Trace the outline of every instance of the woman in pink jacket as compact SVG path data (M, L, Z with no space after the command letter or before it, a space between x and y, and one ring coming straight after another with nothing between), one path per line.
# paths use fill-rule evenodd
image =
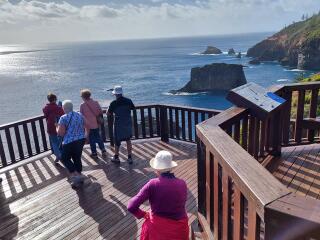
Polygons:
M97 157L97 154L96 145L97 143L104 157L106 154L106 150L103 142L100 136L99 129L99 125L97 119L101 114L102 116L102 110L98 102L93 100L91 97L91 93L89 89L83 89L85 90L81 90L81 95L83 102L80 106L80 111L81 113L84 117L86 121L86 129L88 133L89 140L91 151L91 156L93 157Z

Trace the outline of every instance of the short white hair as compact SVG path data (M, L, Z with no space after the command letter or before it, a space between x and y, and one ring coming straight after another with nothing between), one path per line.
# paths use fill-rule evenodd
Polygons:
M62 104L63 110L64 108L65 113L69 113L69 112L73 111L73 104L71 100L64 100Z

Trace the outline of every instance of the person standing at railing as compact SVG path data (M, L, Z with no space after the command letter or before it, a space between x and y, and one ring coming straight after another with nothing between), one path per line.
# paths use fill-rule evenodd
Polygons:
M94 101L91 97L91 93L89 89L84 89L82 90L81 91L81 97L83 101L83 102L80 106L80 111L84 117L86 121L86 125L87 131L89 134L89 140L91 151L91 157L97 157L97 152L96 145L97 143L102 153L102 156L106 156L106 149L99 132L99 125L103 124L103 113L100 104L96 101Z
M44 116L45 116L47 124L47 132L49 136L49 139L50 143L53 153L56 157L55 163L56 161L56 163L60 161L61 159L61 152L59 148L60 139L57 135L56 126L58 122L60 117L64 114L62 107L57 104L57 97L54 93L49 93L47 96L48 103L46 105L43 109Z
M57 131L58 135L62 137L62 146L61 144L62 152L62 156L61 160L70 173L70 179L72 187L78 187L83 181L83 175L81 175L82 169L82 164L81 159L83 147L85 143L85 120L81 113L73 111L73 103L69 100L65 100L63 103L63 109L65 113L60 119L58 124Z
M123 96L123 90L121 86L115 86L112 92L116 99L110 103L107 114L110 115L114 114L115 118L114 123L115 150L115 154L112 160L112 162L116 163L120 163L119 156L119 151L122 141L126 141L127 146L128 158L127 160L129 164L133 164L132 157L132 146L131 142L132 132L132 125L131 112L135 107L131 99L127 98Z
M170 171L176 167L177 167L177 163L173 161L173 157L171 153L167 151L161 151L156 154L155 158L151 159L150 165L156 173L158 177L150 180L149 182L144 185L137 195L130 200L128 206L128 211L134 215L137 219L145 218L141 232L140 240L149 240L166 239L185 240L189 240L189 232L188 219L186 211L187 191L187 186L184 180L176 178L174 174ZM145 201L149 201L151 209L150 213L143 211L140 207Z

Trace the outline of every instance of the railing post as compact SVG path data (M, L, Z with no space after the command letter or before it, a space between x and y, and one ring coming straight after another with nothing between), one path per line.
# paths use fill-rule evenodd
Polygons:
M160 106L160 133L161 141L168 142L169 142L168 125L168 121L167 108L164 106Z
M320 233L320 214L319 216L320 206L318 200L295 195L296 194L291 193L274 201L265 207L265 215L264 219L265 225L265 240L289 240L312 239L319 239Z
M281 150L282 126L282 122L283 114L280 112L276 112L274 116L272 117L273 125L273 129L270 129L273 131L272 138L272 155L275 156L280 156L281 154Z
M290 126L291 112L292 96L292 92L288 90L283 93L281 97L284 97L282 98L286 99L285 106L282 115L282 145L288 145L290 137Z
M113 129L114 117L113 115L108 115L107 118L108 125L108 129L110 141L110 144L113 148L114 146L114 133Z
M198 211L205 216L206 214L206 207L205 203L206 203L205 199L206 183L206 175L205 177L206 170L205 166L206 156L206 148L199 138L197 138L197 162L198 182Z

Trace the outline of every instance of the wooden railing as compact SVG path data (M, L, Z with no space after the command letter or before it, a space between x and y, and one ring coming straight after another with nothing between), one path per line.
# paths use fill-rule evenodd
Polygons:
M36 117L0 126L0 151L1 167L4 167L15 162L23 160L27 158L41 153L49 150L50 146L47 134L46 133L46 124L43 116L38 116Z
M196 137L195 130L195 125L221 112L216 110L167 105L139 105L131 112L133 128L132 139L142 139L160 137L163 141L167 141L171 138L192 142L195 142ZM46 122L43 116L36 117L0 126L0 168L10 165L25 159L47 151L51 149L49 140L46 131ZM104 109L104 114L105 122L100 127L101 135L104 141L114 145L113 124L113 116L107 116Z
M316 131L311 133L309 128L305 138L303 132L306 125L306 117L311 118L315 117L316 102L319 84L313 84L305 86L295 85L278 88L276 92L285 98L293 91L302 91L299 96L294 128L289 131L288 126L293 123L291 115L293 104L287 103L286 110L267 119L262 121L256 118L254 113L247 109L233 107L197 125L198 147L198 203L199 215L198 219L204 231L202 237L206 239L256 239L277 240L320 239L320 201L298 196L291 192L283 185L264 167L264 163L269 160L277 161L273 156L278 156L281 152L281 146L287 146L291 144L300 144L304 142L310 143L316 141L318 137ZM307 102L302 101L305 89L311 90L311 113L301 114Z
M280 153L280 141L278 140L280 135L278 134L280 126L274 123L277 121L278 115L273 116L264 120L261 120L254 115L250 113L249 109L244 109L232 107L217 116L214 121L217 123L219 122L222 129L240 145L251 155L260 162L264 160L270 155L274 156ZM225 117L232 112L232 118L225 119Z
M264 210L266 205L285 195L289 194L289 191L277 180L255 159L219 126L226 122L232 122L247 110L237 108L233 108L223 112L224 116L219 115L197 126L198 144L199 149L198 156L198 197L199 211L206 219L215 239L258 239L258 235L264 231Z
M320 141L319 132L319 125L310 120L317 118L318 108L320 111L319 96L320 82L312 82L310 83L298 84L294 84L283 86L276 90L276 93L280 96L286 99L286 107L282 114L282 146L295 145L308 144Z

